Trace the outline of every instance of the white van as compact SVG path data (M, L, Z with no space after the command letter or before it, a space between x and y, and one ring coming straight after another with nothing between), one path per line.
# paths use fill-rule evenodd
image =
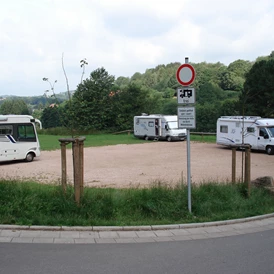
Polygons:
M266 118L262 118L258 116L221 116L217 121L217 136L216 140L217 144L221 145L230 146L236 145L247 144L251 145L251 150L262 150L266 151L268 155L274 154L274 119Z
M19 160L25 160L29 162L33 161L34 157L40 156L40 146L38 136L36 130L35 123L39 123L41 129L42 127L41 123L38 119L34 119L32 116L24 115L0 115L0 162L6 161Z
M150 114L152 115L142 114L144 115L134 117L134 137L141 138L147 140L151 139L158 140L164 140L171 141L180 140L182 141L186 139L186 129L178 129L178 119L177 115L172 115Z

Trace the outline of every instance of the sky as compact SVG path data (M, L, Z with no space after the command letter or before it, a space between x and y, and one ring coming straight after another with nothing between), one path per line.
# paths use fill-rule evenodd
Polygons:
M81 80L82 70L79 62L85 58L88 64L85 68L84 79L88 78L91 72L98 68L103 67L117 79L119 76L130 77L136 72L145 73L146 69L153 68L160 64L166 65L173 62L184 63L187 56L192 63L206 62L211 63L220 62L227 65L239 59L244 60L255 61L257 57L269 55L274 49L274 0L174 0L64 0L1 0L0 17L0 95L33 96L41 96L50 88L50 84L42 80L45 76L53 84L57 80L54 86L55 93L65 92L67 88L66 81L62 67L62 60L68 80L70 90L75 90Z

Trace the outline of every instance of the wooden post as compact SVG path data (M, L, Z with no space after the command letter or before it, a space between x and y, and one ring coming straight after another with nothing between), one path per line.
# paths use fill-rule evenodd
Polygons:
M232 149L232 183L235 183L236 181L236 149L234 146Z
M86 138L85 137L82 137L78 138L63 138L59 139L61 145L62 167L62 184L64 189L64 184L67 185L66 182L67 173L66 164L66 145L70 143L72 143L73 168L74 184L74 190L75 200L78 205L80 204L80 200L82 193L83 195L84 169L83 148L83 143Z
M66 143L62 142L61 143L61 167L62 171L61 176L61 180L62 186L64 193L66 193L67 183L67 172L66 155Z
M250 146L249 146L245 148L245 183L247 184L248 192L248 197L250 197L250 186L251 188L250 183L251 185L250 178Z
M73 157L73 161L74 179L74 184L75 200L78 205L80 204L80 170L79 165L80 161L79 154L79 139L75 138L74 142L72 143Z
M80 195L82 198L83 193L84 177L84 156L83 149L84 145L83 141L80 141L79 144L79 167L80 171L79 169L80 181Z

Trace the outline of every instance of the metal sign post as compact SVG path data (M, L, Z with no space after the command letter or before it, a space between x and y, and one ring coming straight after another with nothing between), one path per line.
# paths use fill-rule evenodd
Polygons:
M192 208L191 195L191 173L190 156L190 131L191 130L187 129L187 176L188 192L188 208L190 213L192 212Z
M190 128L196 128L196 122L195 107L188 105L195 103L195 89L188 86L194 81L195 77L195 71L193 67L188 63L188 58L185 58L185 64L181 65L178 69L176 74L177 80L184 87L177 90L177 100L179 105L181 104L186 106L178 106L178 128L185 128L187 132L187 174L188 196L188 208L190 213L192 212L191 203L191 176L190 153Z

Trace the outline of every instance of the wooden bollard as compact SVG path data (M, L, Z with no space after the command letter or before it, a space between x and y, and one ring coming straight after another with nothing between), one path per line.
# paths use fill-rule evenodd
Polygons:
M83 194L84 176L84 153L83 149L84 145L83 141L79 141L79 172L80 188L80 194L81 198Z
M232 183L235 183L236 181L236 149L234 146L232 149Z
M250 166L250 146L249 146L245 148L245 178L244 180L247 185L248 189L248 198L250 195L250 187L251 189L250 183L251 185L250 178L251 177L250 174L251 173Z
M74 184L75 200L78 205L79 205L80 201L80 180L80 169L79 144L79 140L77 139L76 138L72 144L73 156L73 162L74 180Z
M61 143L61 171L62 169L61 176L61 180L62 186L64 193L66 193L67 183L67 172L66 155L66 143L62 142Z
M82 137L78 138L62 138L58 140L61 142L61 149L62 177L62 183L63 189L66 189L67 182L67 177L66 156L66 145L70 143L72 143L73 168L74 190L75 200L78 205L80 204L80 200L83 193L84 171L84 166L83 149L85 137Z

